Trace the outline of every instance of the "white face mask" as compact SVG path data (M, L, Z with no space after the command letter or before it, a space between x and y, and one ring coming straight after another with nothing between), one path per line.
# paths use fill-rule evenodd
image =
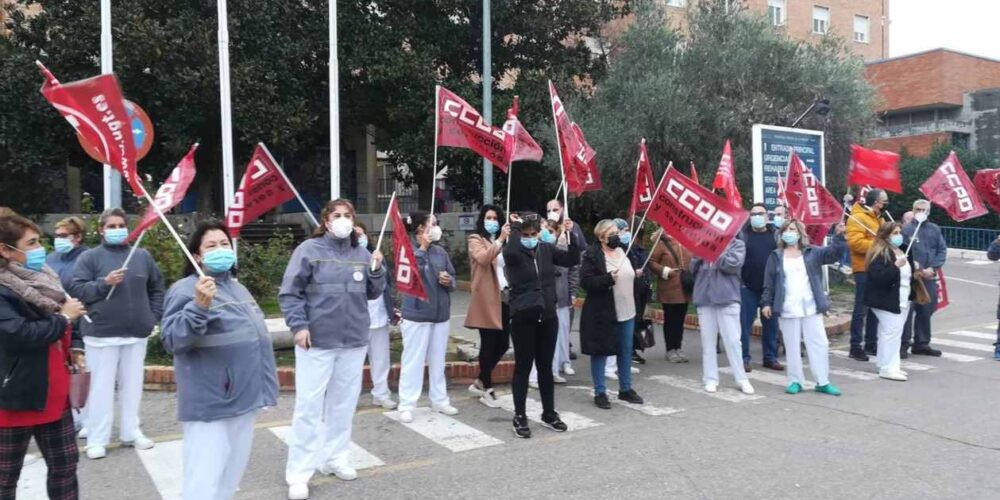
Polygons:
M547 212L547 219L550 221L555 222L559 222L561 218L561 214L559 211L551 210Z
M919 222L921 223L926 221L928 216L929 215L925 212L919 212L915 214L914 215L914 219Z
M428 232L428 237L431 242L436 242L440 240L442 236L442 231L440 227L435 225L430 228Z
M327 228L334 237L338 239L343 239L348 238L353 231L353 222L350 218L344 217L335 219L327 224Z

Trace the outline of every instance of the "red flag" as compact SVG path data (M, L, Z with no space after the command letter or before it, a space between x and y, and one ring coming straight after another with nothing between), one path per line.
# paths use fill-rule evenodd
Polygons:
M947 287L943 271L940 267L937 271L938 282L937 293L937 302L935 311L942 309L948 306L949 304Z
M137 171L135 145L133 139L131 126L118 82L114 74L105 74L63 85L39 61L38 65L45 79L41 89L43 96L55 107L77 132L98 149L109 162L123 177L137 196L145 196L145 191Z
M955 221L960 222L986 214L988 210L984 207L976 192L972 183L965 172L954 151L952 151L947 158L931 175L919 189L930 201L944 209Z
M897 193L902 193L901 177L899 170L900 155L892 152L868 149L856 144L851 144L852 153L847 181L848 185L854 185L876 187Z
M806 225L820 225L827 226L841 221L843 217L843 208L839 201L821 184L809 168L805 166L793 150L790 157L787 175L787 180L784 185L784 195L789 204L788 208L793 218L799 219Z
M976 172L974 178L974 182L977 192L988 205L996 212L1000 212L1000 169L984 169Z
M735 177L735 170L733 162L730 141L727 139L725 143L717 172L712 185L712 189L722 189L727 199L735 206L742 207L743 203L742 199L737 187Z
M696 169L695 164L692 160L690 163L690 179L694 181L696 184L700 184L698 177L698 175Z
M437 145L471 149L506 172L508 165L508 160L505 148L505 135L503 130L486 123L481 114L465 101L454 93L438 85L437 103L438 107L436 112L438 132L437 137Z
M511 107L507 113L507 119L502 127L505 136L504 147L506 156L504 165L496 165L505 172L510 163L525 160L538 162L542 160L543 150L524 128L518 118L518 96L515 96Z
M553 114L556 123L560 153L562 155L564 172L569 192L578 195L586 191L597 190L601 188L599 172L596 167L595 152L586 141L581 130L578 125L570 120L551 80L549 88Z
M196 174L196 169L194 157L198 144L196 143L176 166L169 177L158 189L152 203L163 213L166 214L182 201ZM159 220L157 212L153 207L148 207L141 220L128 237L128 241L132 241Z
M830 225L820 224L814 225L806 225L806 231L810 244L815 245L822 246L829 231Z
M407 233L406 227L399 215L397 201L393 199L388 210L388 214L391 219L393 228L393 251L395 267L395 284L399 292L412 296L424 301L429 300L423 283L413 248Z
M274 208L294 198L295 194L288 180L277 164L262 144L258 144L248 165L227 214L227 227L232 238L238 238L242 227L245 223L253 221Z
M648 208L652 200L654 190L656 185L648 156L645 139L642 139L640 145L639 159L638 160L634 185L633 195L630 207L630 219L637 213Z
M747 211L735 206L670 167L661 182L662 186L655 194L647 217L652 219L694 254L707 261L715 261L744 224L749 216Z

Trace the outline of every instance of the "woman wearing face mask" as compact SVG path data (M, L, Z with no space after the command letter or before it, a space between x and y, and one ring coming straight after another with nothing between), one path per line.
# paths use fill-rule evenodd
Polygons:
M369 326L370 341L367 353L370 377L372 382L372 405L391 410L397 408L397 403L393 399L388 384L388 376L391 365L390 356L390 335L389 328L390 324L396 324L398 320L392 297L392 278L390 273L385 272L386 285L381 297L368 301L368 311L371 322ZM354 231L358 241L358 246L373 251L367 236L367 229L364 224L355 221Z
M497 400L490 375L509 347L509 305L506 299L508 285L504 271L504 263L501 251L510 233L509 223L501 225L504 213L495 205L484 205L480 210L475 232L470 234L467 239L471 279L471 298L464 326L470 329L478 329L480 337L479 373L475 381L469 388L469 392L480 397L480 401L486 406L497 407Z
M88 248L82 244L85 236L85 223L79 217L69 217L61 220L55 224L54 244L55 252L47 255L46 264L58 274L64 288L69 289L72 283L76 259Z
M78 300L67 298L57 275L43 265L47 256L40 240L40 230L33 222L11 212L0 215L0 370L5 376L0 392L0 498L15 498L25 454L33 436L45 459L47 470L47 494L50 499L76 499L79 495L76 472L79 455L69 403L70 376L67 367L70 358L78 369L85 369L81 341L71 324L87 312Z
M399 388L399 399L400 420L405 423L413 422L413 413L423 388L424 366L427 365L429 386L428 391L432 410L447 415L455 415L459 411L450 404L445 376L445 361L450 325L450 294L455 288L456 273L447 251L436 243L440 241L442 232L434 217L425 212L415 210L407 219L407 229L415 236L414 253L428 297L426 302L408 295L403 297L402 324L403 347Z
M651 292L649 276L642 267L647 261L647 253L641 245L642 235L641 228L637 228L636 235L629 231L628 223L624 219L618 218L614 220L619 232L619 239L620 247L628 252L627 256L632 266L635 270L634 291L636 310L636 318L634 324L634 332L641 332L646 326L651 327L651 321L647 325L644 315L647 305L651 297ZM641 364L645 364L645 359L637 352L642 347L633 345L632 354L632 361ZM634 375L640 372L638 368L632 366L631 370Z
M556 313L556 266L571 267L579 264L579 251L576 240L571 236L567 249L563 250L549 243L540 243L540 217L534 213L529 212L511 216L511 231L509 239L503 250L507 275L511 289L510 298L511 317L510 330L514 346L515 366L512 387L514 404L513 433L520 438L531 438L531 433L526 414L526 402L530 373L533 365L537 371L539 389L543 410L541 417L542 425L558 432L568 430L555 410L553 380L551 366L558 334L558 321ZM568 218L562 221L564 231L572 234L574 224Z
M912 256L906 256L900 248L903 242L903 237L900 224L892 222L883 224L879 229L875 239L866 256L866 266L868 277L864 297L865 305L871 308L878 320L878 336L877 363L880 378L897 381L907 381L907 374L900 369L900 347L902 333L910 302L915 297L911 287L913 265Z
M124 264L131 248L126 241L128 234L125 212L118 208L106 210L100 217L100 231L103 241L101 245L84 252L77 261L69 293L87 305L92 322L80 323L92 374L90 390L86 408L87 458L98 459L106 457L114 416L114 393L117 384L121 403L120 438L123 445L143 449L153 448L154 442L143 435L138 416L144 381L144 362L148 337L163 314L164 280L151 255L143 248L136 249L126 270ZM115 293L108 299L111 288L116 287Z
M619 229L613 221L604 219L595 226L594 233L598 241L591 245L583 255L581 265L581 286L588 294L582 310L580 331L582 352L591 356L591 373L594 385L594 404L600 408L610 410L611 404L606 394L605 377L605 366L608 356L616 356L618 365L619 389L618 399L635 404L642 404L643 400L631 386L631 362L634 322L637 314L634 289L635 271L620 244Z
M309 498L308 482L316 470L346 480L357 479L357 473L348 463L353 416L361 390L364 360L369 344L369 325L368 300L381 298L385 285L385 273L382 266L382 255L377 249L371 253L359 244L354 228L355 209L347 199L337 199L327 203L320 214L324 225L316 229L313 236L295 249L286 268L278 298L285 320L295 337L295 407L289 439L289 450L285 474L290 500Z
M568 380L560 375L561 370L568 375L576 374L571 365L569 337L571 298L569 292L568 268L555 265L556 314L558 321L557 339L552 359L553 382L557 384L566 384ZM556 246L559 250L564 251L568 250L568 233L562 230L560 224L549 220L540 222L542 227L539 236L539 243L545 243ZM529 386L538 389L538 383L537 368L533 365L529 378Z
M776 250L769 255L764 276L764 286L761 303L762 309L761 314L766 318L777 317L787 352L786 374L788 379L787 394L796 394L800 392L805 381L799 348L804 339L812 373L816 381L815 391L839 397L841 391L829 381L829 360L828 341L823 321L823 314L829 310L829 301L824 289L822 274L823 265L836 264L846 248L843 223L837 225L833 245L825 247L810 246L805 227L800 221L793 219L786 222L781 229L781 239Z
M690 297L684 287L682 280L682 271L688 268L691 258L689 251L681 245L671 236L664 232L654 247L649 265L651 270L657 277L656 297L661 304L664 318L663 329L666 360L675 363L687 363L688 359L681 350L684 330L684 323L687 313Z
M249 291L235 279L235 255L225 225L219 222L202 222L188 240L187 247L206 275L201 278L189 263L184 278L176 282L167 293L161 333L165 349L172 354L176 377L178 408L178 419L182 422L184 438L183 491L185 499L229 499L235 494L249 459L256 415L261 408L275 406L278 388L271 336L264 321L264 315Z

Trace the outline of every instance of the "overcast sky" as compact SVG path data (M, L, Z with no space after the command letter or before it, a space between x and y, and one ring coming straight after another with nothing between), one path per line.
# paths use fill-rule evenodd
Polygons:
M1000 0L890 0L889 11L891 20L889 49L891 58L939 47L944 47L1000 60Z

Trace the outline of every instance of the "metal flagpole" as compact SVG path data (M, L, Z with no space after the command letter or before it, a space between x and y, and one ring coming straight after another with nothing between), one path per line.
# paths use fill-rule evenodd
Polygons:
M647 257L645 261L640 269L645 269L651 259L654 247L661 242L658 240L663 232L662 226L654 235L652 244L648 253Z
M377 242L375 249L380 251L383 238L386 227L391 214L390 213L394 206L394 202L396 195L396 191L393 191L391 196L386 214L383 221ZM371 270L375 272L376 268L374 262L373 262Z
M235 190L234 183L234 175L231 100L229 50L228 19L227 0L218 0L218 40L219 62L220 92L220 101L222 144L224 213L228 213L232 205ZM149 203L153 203L151 198Z
M113 73L113 51L112 26L111 0L101 0L101 71L106 74ZM103 164L103 198L105 210L122 206L122 199L121 176L110 164Z
M483 118L486 124L492 123L492 73L491 50L491 0L483 0L483 20L482 33L483 67L482 71L483 81ZM493 204L493 174L492 163L484 157L483 162L483 204Z
M283 171L282 167L278 163L270 152L266 145L262 143L258 143L265 152L273 164L277 166L277 170L287 184L291 189L298 200L304 209L308 217L313 223L315 227L319 227L320 224L305 202L298 191Z
M510 208L511 188L513 161L508 166L508 172L506 204L506 209L505 213L509 221L510 212Z
M340 161L339 86L337 15L337 0L328 0L328 17L329 59L328 63L330 123L330 161L331 183L331 199L340 199Z
M436 197L436 187L438 144L439 122L439 108L440 84L435 87L435 97L434 146L432 170L431 201L430 215L433 216L434 212Z
M662 183L665 179L666 175L673 166L671 160L666 168L659 181L653 194L654 199L661 188ZM637 227L636 228L636 232L640 231L646 219L649 209L652 206L652 202L645 210L641 219ZM633 233L633 237L630 242L626 250L626 255L636 240Z
M645 143L645 139L643 137L641 140L639 160L637 161L636 172L636 183L639 177L639 172L642 159L642 147ZM629 229L630 233L634 234L635 218L635 214L631 213L629 221L630 226ZM633 200L635 195L633 188ZM630 206L630 212L633 207Z
M904 254L906 256L908 256L913 244L919 236L919 230L923 222L918 220L918 223L913 235L910 239L909 243Z

